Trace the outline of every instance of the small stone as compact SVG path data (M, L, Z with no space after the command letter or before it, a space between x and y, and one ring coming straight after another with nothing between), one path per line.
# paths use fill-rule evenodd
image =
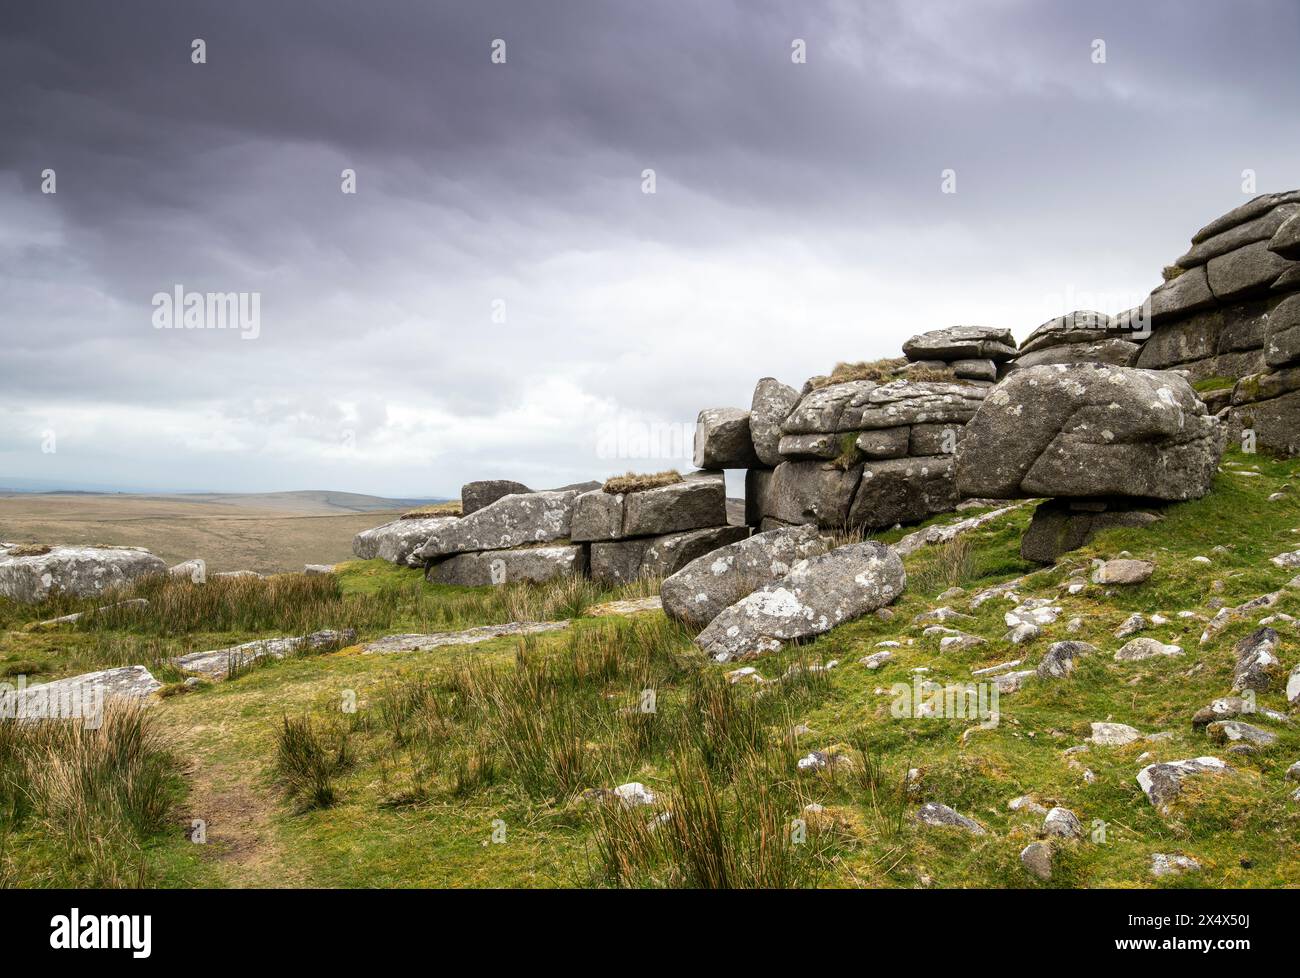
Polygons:
M1077 839L1083 835L1083 829L1076 815L1068 809L1061 807L1054 807L1047 814L1044 820L1042 830L1044 834L1067 839Z
M654 792L648 789L642 784L637 781L620 785L613 789L613 793L620 801L625 808L633 808L654 805L656 798Z
M1036 640L1041 634L1041 627L1029 622L1021 622L1012 627L1005 635L1003 640L1015 645L1024 644Z
M1250 745L1264 747L1271 746L1277 742L1277 735L1250 724L1234 720L1221 720L1210 723L1206 728L1207 735L1217 743L1231 743L1240 742Z
M1024 795L1011 799L1008 805L1009 809L1013 811L1025 811L1034 814L1039 814L1043 815L1047 814L1048 809L1039 803L1031 795Z
M1147 627L1147 620L1142 614L1136 613L1129 616L1119 627L1114 633L1116 638L1123 639L1143 630Z
M1131 726L1119 723L1103 722L1095 722L1091 724L1092 734L1089 742L1101 746L1123 746L1134 742L1142 737L1141 732Z
M1020 852L1020 860L1024 868L1033 876L1042 881L1049 881L1052 873L1051 854L1051 849L1049 845L1043 842L1032 842Z
M945 805L933 802L929 802L921 806L916 815L916 820L927 825L937 827L957 827L976 835L986 834L985 828L973 820L962 815Z
M885 664L893 659L893 653L889 651L881 651L864 657L858 661L870 670L876 670L880 668Z
M1092 582L1096 584L1135 585L1147 581L1152 575L1155 569L1155 564L1149 561L1128 559L1114 559L1098 565L1092 575Z
M1141 661L1162 656L1173 657L1183 655L1183 650L1178 645L1167 645L1150 638L1137 638L1130 641L1114 654L1115 661Z
M1036 671L1041 678L1065 678L1074 670L1076 658L1086 655L1096 654L1098 650L1088 643L1076 641L1053 642Z
M1194 859L1183 855L1156 853L1151 856L1150 875L1158 878L1198 871L1201 869L1201 864Z

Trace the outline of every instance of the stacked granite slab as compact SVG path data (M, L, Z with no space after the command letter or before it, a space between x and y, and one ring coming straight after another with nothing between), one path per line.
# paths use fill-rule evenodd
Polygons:
M973 326L958 326L936 330L914 336L904 343L902 348L910 370L928 369L951 371L956 378L975 383L992 384L1001 376L1001 366L1018 355L1014 338L1010 330L997 328Z
M1036 328L1020 345L1018 357L1010 364L1010 369L1021 369L1040 365L1086 363L1094 363L1125 367L1135 366L1146 334L1142 329L1135 329L1132 316L1111 316L1092 310L1078 310L1053 319Z
M748 526L730 526L727 521L725 480L722 471L695 471L685 476L681 482L635 492L613 493L598 489L580 494L575 500L570 539L589 548L589 568L592 579L607 586L627 583L642 577L668 577L698 557L749 536ZM747 421L743 426L746 447L749 439ZM716 464L724 459L719 456L709 459ZM726 422L733 429L736 423L732 418ZM734 432L724 436L735 441Z
M1192 382L1218 380L1202 399L1234 429L1247 428L1254 431L1258 448L1291 455L1300 453L1300 263L1300 190L1260 196L1214 220L1193 237L1191 249L1166 271L1166 280L1149 298L1152 331L1136 362L1138 368L1181 370Z
M975 413L1004 363L1017 354L1010 331L978 327L958 327L915 336L903 347L914 370L926 367L956 376L952 379L853 380L816 386L809 382L801 393L769 377L758 381L748 420L756 465L749 465L746 480L746 522L764 531L787 525L813 524L824 529L862 528L875 529L922 520L934 514L954 509L959 500L954 481L954 455L965 425Z

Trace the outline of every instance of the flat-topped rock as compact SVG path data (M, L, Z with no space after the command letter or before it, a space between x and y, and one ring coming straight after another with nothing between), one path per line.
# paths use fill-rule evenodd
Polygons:
M1022 354L1015 362L1015 368L1020 369L1042 365L1081 363L1091 363L1130 367L1137 364L1142 349L1138 344L1118 338L1113 338L1090 342L1070 343L1041 348L1029 353Z
M968 425L957 452L957 487L964 495L1009 498L1044 496L1090 497L1125 496L1169 500L1195 499L1207 492L1218 467L1224 432L1185 380L1168 372L1093 365L1052 365L1016 371L993 389Z
M902 593L906 578L901 560L891 548L874 541L845 546L795 563L788 575L754 592L720 613L697 637L695 643L718 662L774 651L787 641L812 637L891 603Z
M934 330L913 336L902 345L903 353L910 360L928 360L989 359L1000 362L1014 358L1017 353L1013 334L1009 329L975 326L959 326Z
M587 569L586 550L580 545L542 545L530 547L459 554L431 565L426 573L427 579L436 583L465 586L499 585L523 581L541 583L563 576L584 575Z
M144 665L136 665L98 671L28 687L24 679L6 681L11 689L0 688L0 723L6 720L78 719L97 724L101 720L104 705L112 699L145 700L163 686Z
M280 658L304 650L323 650L340 648L355 640L356 632L350 629L338 630L326 629L302 636L258 640L220 649L189 653L170 660L171 664L184 671L198 674L212 681L224 680L235 670L263 658Z
M421 566L424 561L412 558L415 551L440 529L458 521L458 517L434 517L426 518L399 519L358 533L354 537L352 547L354 555L361 559L382 559L402 566Z
M888 428L917 424L964 424L972 417L985 398L988 388L969 384L926 381L896 380L873 388L850 399L839 416L838 429L844 431Z
M166 574L168 567L163 560L144 549L124 547L88 547L78 546L28 547L13 545L0 555L0 595L19 603L37 603L57 594L84 597L96 596L107 590L124 587L147 576Z
M983 835L987 833L984 827L974 820L962 815L946 805L934 802L928 802L920 807L914 817L917 822L930 827L953 828L961 829L975 835Z
M759 588L786 576L798 561L826 552L826 539L812 526L797 526L766 531L719 548L690 562L662 582L660 590L665 614L692 627L701 629L722 612Z
M444 647L479 643L499 638L566 630L572 624L565 620L550 622L514 622L496 625L479 626L468 629L452 632L425 634L402 634L389 636L370 642L361 649L364 654L388 654L400 652L421 652Z
M1207 263L1212 259L1259 241L1270 241L1289 219L1300 213L1300 201L1274 206L1258 216L1235 225L1196 243L1175 263L1182 268L1190 268Z
M1163 815L1182 793L1184 783L1188 778L1217 777L1233 774L1236 770L1218 758L1211 756L1202 756L1197 758L1152 764L1142 769L1137 776L1137 781L1149 800Z
M1091 310L1078 310L1047 321L1032 331L1019 346L1020 357L1040 350L1072 344L1082 344L1105 340L1130 332L1113 323L1107 314Z
M727 524L725 479L721 472L693 472L686 475L682 482L643 491L626 494L624 498L623 530L624 536L660 535Z
M699 412L694 437L693 463L697 469L710 469L747 468L760 463L751 438L750 411L733 408L712 408Z
M1241 224L1248 222L1272 210L1280 205L1300 202L1300 189L1284 192L1272 193L1260 195L1217 218L1198 231L1191 240L1195 245Z
M434 526L426 541L411 553L407 560L428 561L440 557L464 552L515 548L525 544L557 541L569 537L575 501L580 493L574 490L508 495L465 517L441 521Z

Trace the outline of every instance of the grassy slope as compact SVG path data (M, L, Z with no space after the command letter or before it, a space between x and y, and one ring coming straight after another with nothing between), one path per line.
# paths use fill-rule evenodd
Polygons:
M1224 468L1259 469L1260 477L1221 473L1210 497L1170 508L1164 521L1152 529L1112 531L1055 568L1037 571L1021 595L1051 596L1073 568L1123 550L1157 561L1157 574L1143 586L1060 597L1063 615L1036 643L1018 648L1003 643L1005 600L989 600L960 627L989 641L974 649L944 654L910 620L937 605L936 595L954 582L972 591L1032 570L1015 553L1029 507L971 536L968 558L954 569L951 553L935 547L908 560L912 584L889 622L870 616L797 649L755 663L766 676L779 677L794 658L841 659L825 693L799 703L797 719L811 728L794 753L865 740L880 755L888 782L898 783L909 766L922 772L912 802L939 800L988 826L989 836L895 825L876 810L849 776L799 775L798 794L825 804L833 838L817 880L826 885L915 886L1029 886L1016 855L1035 836L1041 817L1009 812L1006 801L1025 792L1107 825L1106 842L1071 845L1058 854L1053 886L1146 886L1151 852L1184 852L1202 861L1205 872L1161 885L1274 886L1300 885L1300 811L1282 774L1300 755L1300 732L1259 721L1282 736L1278 745L1250 758L1232 758L1243 777L1191 793L1192 802L1169 819L1160 819L1135 783L1141 752L1161 761L1223 752L1189 725L1193 711L1230 691L1233 643L1253 627L1253 621L1235 624L1206 647L1198 644L1201 625L1174 617L1217 598L1231 606L1280 587L1293 575L1268 563L1269 556L1299 547L1300 497L1288 485L1295 463L1233 455ZM210 819L212 842L201 848L176 837L154 841L146 856L152 881L170 885L472 886L581 885L593 879L591 815L580 801L530 801L509 779L457 799L444 790L404 805L420 761L395 747L374 716L382 688L425 671L442 675L457 662L512 662L517 642L507 639L465 648L381 656L344 652L274 663L237 679L161 702L158 715L190 765L194 787L185 813ZM889 687L924 666L937 681L967 681L971 669L1016 658L1035 666L1050 642L1068 637L1090 641L1106 654L1082 661L1071 680L1029 683L1001 700L1002 723L961 741L970 721L891 718ZM282 715L304 714L349 728L356 761L339 782L340 802L330 809L299 812L274 784L275 730ZM428 627L427 605L467 600L460 589L432 589L401 569L369 561L341 574L344 591L371 599L398 580L421 596L362 637ZM1154 662L1115 664L1113 630L1133 611L1166 613L1174 621L1142 633L1184 646L1185 657ZM39 660L61 675L60 657L79 642L100 640L80 633L44 635L12 630L4 634L0 661ZM1100 719L1131 724L1146 733L1171 731L1172 739L1064 756ZM665 757L655 756L620 774L669 795L675 789ZM39 829L28 825L10 846L19 866L39 874L45 845ZM870 673L855 661L884 639L909 641L883 670ZM567 656L574 638L563 634L537 637L535 649ZM1296 663L1296 630L1284 624L1281 657L1288 669ZM345 718L337 706L348 689L358 695L359 713ZM506 845L488 844L496 818L509 827ZM1270 611L1300 615L1300 591ZM1260 706L1287 709L1278 691L1260 696ZM1064 624L1076 614L1085 620L1081 633L1067 636ZM216 636L187 637L189 648L219 643ZM610 627L580 618L579 631ZM444 628L478 623L460 614ZM1214 559L1209 567L1189 562L1200 553ZM946 602L967 612L965 598Z

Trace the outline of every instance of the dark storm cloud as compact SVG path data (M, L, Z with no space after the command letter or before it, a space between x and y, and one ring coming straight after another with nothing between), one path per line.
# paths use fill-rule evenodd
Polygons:
M288 487L319 479L334 487L411 493L454 490L462 478L527 469L559 482L626 465L592 456L593 427L619 415L687 422L701 405L745 402L755 377L773 373L793 383L840 360L892 355L907 334L964 320L1004 323L1024 334L1059 294L1145 292L1199 224L1241 201L1240 171L1255 168L1263 191L1296 185L1299 10L1294 3L762 2L588 3L48 3L8 10L0 50L0 309L3 469L31 477L56 464L89 480L113 458L146 474L134 483ZM179 283L202 291L259 291L265 321L261 337L151 329L150 297ZM57 460L32 456L34 434L51 426L71 429ZM940 170L957 169L959 194L939 194ZM359 194L339 193L342 168L358 170ZM59 194L40 195L40 172L57 170ZM791 64L791 39L807 40L808 64ZM208 64L190 64L190 41L206 40ZM492 39L507 41L507 64L490 63ZM658 193L640 193L642 169L656 170ZM1089 60L1093 38L1107 42L1106 65Z

